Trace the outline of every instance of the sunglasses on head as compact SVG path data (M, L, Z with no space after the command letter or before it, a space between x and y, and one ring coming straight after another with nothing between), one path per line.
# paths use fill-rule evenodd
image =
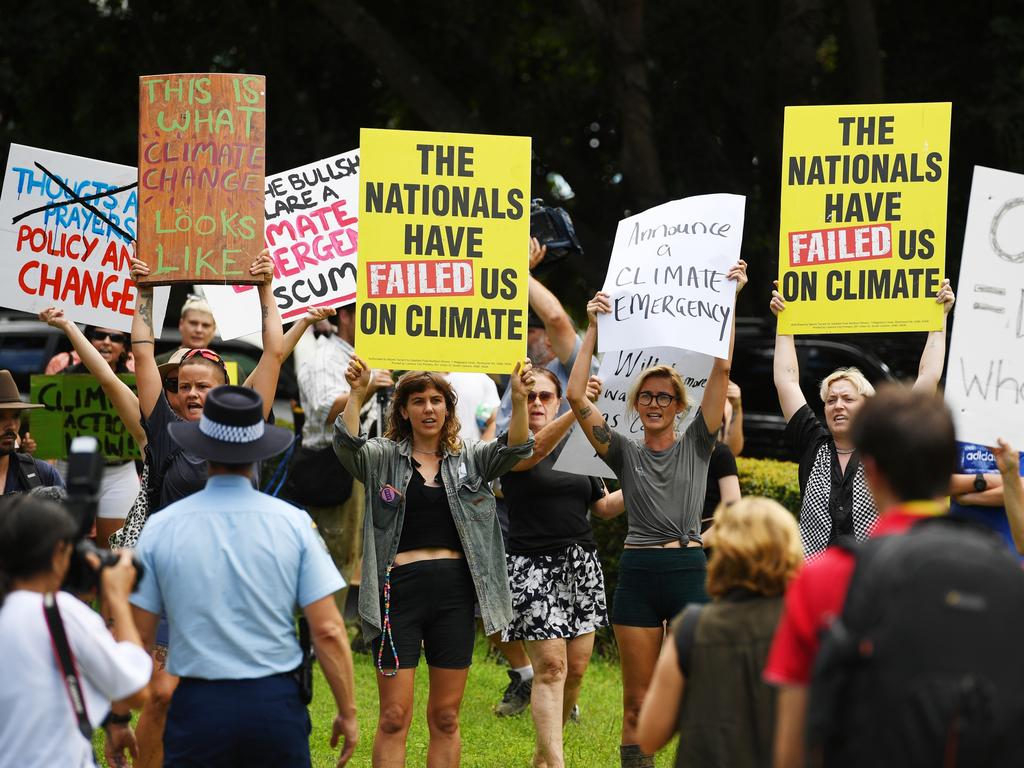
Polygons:
M183 356L181 362L198 357L200 357L223 365L223 360L218 354L211 350L206 348L199 348L197 349L192 349Z
M93 341L101 341L108 338L111 343L120 344L124 344L127 338L125 334L121 333L104 331L97 329L93 329L88 333L88 338Z
M547 404L553 401L556 397L555 393L547 391L543 391L539 392L529 392L527 401L531 403L539 399L542 404Z

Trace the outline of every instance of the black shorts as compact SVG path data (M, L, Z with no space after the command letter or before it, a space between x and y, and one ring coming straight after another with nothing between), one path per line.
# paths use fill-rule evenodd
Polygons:
M471 665L475 640L474 604L476 600L475 588L465 559L440 559L420 561L395 567L391 570L390 615L392 636L399 661L398 668L415 668L418 664L422 645L428 666L452 669L465 669ZM371 643L375 660L383 640L382 668L386 671L394 670L394 657L390 643L381 635ZM384 613L383 588L380 595L382 618Z
M662 623L670 621L689 603L705 603L709 600L706 590L706 558L700 547L683 548L656 548L624 549L619 562L618 580L614 596L611 620L613 624L641 627L660 627Z

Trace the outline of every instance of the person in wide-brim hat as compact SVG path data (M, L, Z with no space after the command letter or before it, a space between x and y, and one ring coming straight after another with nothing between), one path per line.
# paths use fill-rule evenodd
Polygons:
M19 391L12 375L9 370L0 370L0 410L24 410L46 408L43 404L26 403L21 400Z
M187 452L215 463L237 465L263 460L283 452L291 443L294 437L289 430L266 424L264 419L262 397L252 389L230 385L224 385L212 389L207 396L199 421L168 424L169 436Z

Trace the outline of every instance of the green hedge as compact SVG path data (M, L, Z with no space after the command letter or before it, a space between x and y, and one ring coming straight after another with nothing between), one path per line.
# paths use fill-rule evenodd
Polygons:
M799 512L800 500L797 465L793 462L745 458L737 458L737 464L742 495L758 495L775 499L795 515ZM627 524L625 514L609 521L594 519L593 528L604 573L608 606L610 611L618 574L618 561L626 534ZM599 652L612 655L617 654L611 628L598 632L596 643ZM616 488L615 484L609 483L609 488Z

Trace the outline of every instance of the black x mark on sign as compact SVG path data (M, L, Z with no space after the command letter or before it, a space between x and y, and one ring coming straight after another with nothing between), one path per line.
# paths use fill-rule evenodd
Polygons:
M110 226L128 241L133 241L133 237L107 216L89 202L98 199L115 195L137 186L137 181L131 184L87 196L79 196L58 177L45 168L38 161L33 164L57 184L69 197L69 199L56 202L24 212L12 219L12 225L33 214L74 204L80 204Z

